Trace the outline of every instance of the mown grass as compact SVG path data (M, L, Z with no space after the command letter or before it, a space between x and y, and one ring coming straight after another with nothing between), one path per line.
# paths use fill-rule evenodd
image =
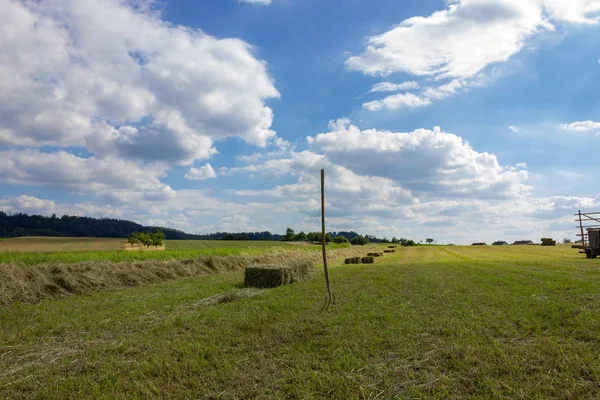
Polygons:
M0 397L57 398L386 398L598 398L600 392L599 260L587 260L572 249L531 247L479 248L457 247L403 248L371 265L333 266L330 277L339 302L331 311L319 312L325 283L321 280L269 290L260 296L212 306L197 305L201 299L240 288L242 273L184 279L161 284L43 302L35 305L16 305L0 310Z
M0 251L0 264L11 262L27 265L33 265L45 263L73 263L95 261L121 262L130 261L157 260L184 259L206 255L223 256L248 254L250 255L261 254L265 252L292 249L296 251L320 251L320 247L315 245L301 246L289 243L262 241L165 241L167 251L153 251L149 252L139 251L74 251L49 253L51 252L22 252ZM330 244L328 248L335 249L349 247L346 245L340 245Z

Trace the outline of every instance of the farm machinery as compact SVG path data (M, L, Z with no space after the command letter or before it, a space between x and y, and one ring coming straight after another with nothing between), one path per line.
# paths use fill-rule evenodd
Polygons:
M575 214L578 218L580 233L576 235L581 237L580 245L572 246L580 249L580 253L585 254L587 259L596 258L600 253L600 212L586 213L582 213L579 210L578 214Z

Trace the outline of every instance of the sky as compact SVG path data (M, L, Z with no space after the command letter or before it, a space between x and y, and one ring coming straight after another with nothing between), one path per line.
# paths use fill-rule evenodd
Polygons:
M352 230L364 234L461 244L501 240L577 239L573 213L600 211L600 186L596 174L600 165L600 0L144 0L0 0L0 210L10 213L77 215L117 218L180 229L190 233L261 231L284 233L287 227L306 232L320 229L320 170L325 168L327 231Z

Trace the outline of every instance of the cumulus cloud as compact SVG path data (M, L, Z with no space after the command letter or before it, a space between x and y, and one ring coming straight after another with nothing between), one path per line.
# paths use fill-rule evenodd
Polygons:
M144 163L111 158L99 159L95 157L82 158L63 151L52 153L45 153L35 150L14 150L12 151L0 151L0 182L14 184L38 186L67 191L71 193L91 194L104 196L105 200L117 202L142 198L149 200L161 200L171 198L174 193L171 187L161 182L160 178L165 176L167 169L166 165Z
M529 190L525 183L528 172L508 166L501 166L494 154L477 152L459 136L444 132L438 127L431 130L421 129L408 133L398 133L387 131L361 130L344 119L330 123L330 132L324 133L308 138L309 144L315 149L326 154L328 159L361 175L378 176L390 179L413 191L421 192L429 196L447 197L452 196L471 196L477 198L507 198L525 195Z
M440 84L433 86L426 95L430 98L442 98L455 92L458 86L468 87L479 74L492 64L505 62L520 51L529 39L543 32L554 30L558 23L583 24L594 24L598 22L597 14L600 9L600 2L596 0L579 0L567 2L556 0L511 1L507 0L456 0L449 3L448 8L425 17L414 17L403 21L397 26L381 34L368 38L368 46L362 54L349 57L346 62L348 68L373 76L388 76L394 73L401 72L421 77L431 77ZM443 80L450 80L451 87L444 86Z
M377 84L373 85L369 92L391 92L405 90L413 90L420 89L420 84L414 80L409 82L405 82L400 84L396 84L389 82L381 82Z
M87 0L51 0L40 2L0 1L4 21L0 30L0 144L24 146L86 146L99 157L116 156L134 159L186 163L208 157L215 152L212 142L228 137L238 137L256 146L264 146L276 136L271 127L273 113L264 101L279 96L263 62L255 58L249 45L239 39L219 39L193 29L172 25L162 20L149 1Z
M185 176L185 179L192 180L205 180L215 178L217 175L210 163L207 163L206 165L199 168L191 168Z
M416 108L425 106L431 104L431 101L427 98L419 97L411 93L402 93L386 97L383 99L370 102L363 104L363 108L369 111L378 111L385 108L391 109L408 108Z
M589 121L579 121L568 124L564 124L560 126L560 130L571 132L583 132L596 131L600 131L600 122L596 122L588 120Z

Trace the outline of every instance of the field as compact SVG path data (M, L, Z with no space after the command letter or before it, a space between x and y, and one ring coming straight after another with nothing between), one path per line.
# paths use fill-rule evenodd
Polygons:
M291 249L298 251L320 251L320 246L299 246L289 243L262 241L199 241L189 240L175 241L169 240L165 241L166 251L151 252L133 251L124 252L126 242L124 239L84 238L17 238L0 241L0 263L12 262L30 265L45 263L71 263L101 261L108 261L112 262L154 260L184 259L204 255L224 256L246 254L257 254L272 250ZM332 249L346 247L343 245L331 245Z
M205 306L200 300L219 293L239 291L242 272L187 278L158 284L44 301L37 304L17 304L0 310L0 398L260 398L482 398L598 398L600 394L599 260L588 260L570 248L517 247L477 248L456 246L404 248L372 265L332 266L332 285L339 301L330 311L320 312L324 288L322 275L315 281L265 291L258 296L224 304Z
M77 238L55 237L21 237L15 238L0 240L0 252L37 253L74 252L115 251L124 249L126 243L126 239L94 238Z

